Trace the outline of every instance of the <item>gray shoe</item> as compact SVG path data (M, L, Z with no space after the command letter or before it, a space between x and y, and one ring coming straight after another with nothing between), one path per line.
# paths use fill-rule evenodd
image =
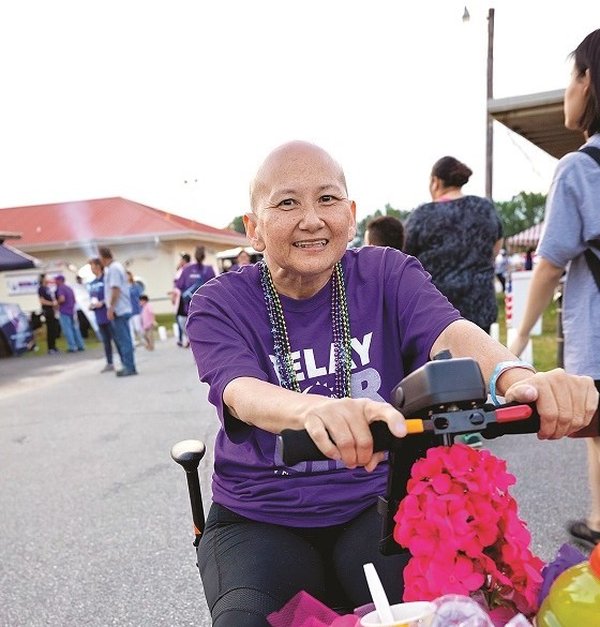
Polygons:
M102 370L99 372L104 373L114 371L114 367L113 364L106 364Z
M129 370L124 368L122 369L117 371L116 374L117 377L122 377L136 375L138 374L136 370Z

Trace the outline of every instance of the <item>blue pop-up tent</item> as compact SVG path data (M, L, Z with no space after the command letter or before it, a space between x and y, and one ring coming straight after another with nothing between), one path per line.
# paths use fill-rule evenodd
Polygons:
M40 261L33 257L9 245L4 243L4 239L0 237L0 271L31 269L41 265Z

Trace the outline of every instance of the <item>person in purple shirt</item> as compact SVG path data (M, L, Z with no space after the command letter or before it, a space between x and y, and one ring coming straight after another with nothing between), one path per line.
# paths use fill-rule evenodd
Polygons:
M214 449L213 501L198 549L198 564L214 626L253 627L267 625L266 615L279 609L301 589L330 604L334 598L348 608L370 601L362 566L373 561L392 603L402 599L402 572L407 556L381 556L378 546L381 523L376 510L377 498L385 492L386 454L374 453L369 424L383 420L398 438L407 434L403 415L389 403L391 390L403 377L446 348L456 357L475 357L485 375L508 400L538 401L542 438L558 438L589 423L598 399L590 379L570 377L559 370L539 375L472 323L464 320L437 289L416 259L390 248L345 249L356 233L355 203L349 199L343 171L327 152L311 144L293 141L274 150L262 164L251 187L251 212L243 217L252 247L265 255L263 261L240 272L228 272L203 285L193 297L186 326L200 378L209 385L209 400L215 405L221 422ZM276 436L285 428L305 429L328 461L285 466Z
M204 246L198 246L195 250L195 255L196 263L189 263L182 268L181 272L174 282L175 288L179 291L178 324L185 329L185 322L187 317L192 296L199 287L215 276L214 269L210 266L204 264L205 252ZM181 345L185 348L189 348L189 340L186 336L181 338Z
M180 274L174 283L181 294L184 314L187 315L189 310L189 304L194 293L200 286L215 276L214 269L210 266L204 264L205 250L205 246L198 246L195 250L195 255L196 263L191 263L184 266Z
M62 332L67 342L68 347L67 352L71 353L85 350L83 339L79 327L76 315L76 304L74 292L65 282L65 276L59 274L55 278L57 288L55 296L58 303L59 311L59 320Z
M238 271L241 267L252 264L252 260L251 256L245 249L241 249L236 258L235 262L229 269L229 271Z

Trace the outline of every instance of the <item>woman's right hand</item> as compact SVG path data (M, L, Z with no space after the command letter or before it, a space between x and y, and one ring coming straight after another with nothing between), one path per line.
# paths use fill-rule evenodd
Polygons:
M301 430L305 429L317 447L326 457L341 461L349 468L364 466L367 471L371 471L386 457L384 452L373 453L373 441L369 427L375 421L384 421L395 437L404 437L407 431L403 415L388 403L364 398L332 398L314 394L303 394L285 389L277 385L251 377L240 377L232 380L223 390L223 401L230 415L252 426L278 435L285 429Z
M362 466L370 473L385 457L385 452L373 452L373 441L369 427L372 422L379 421L386 422L391 432L397 437L405 437L406 431L404 416L390 404L365 398L359 399L347 398L341 399L323 398L320 403L311 402L309 407L303 412L303 426L322 453L330 458L342 461L347 468Z

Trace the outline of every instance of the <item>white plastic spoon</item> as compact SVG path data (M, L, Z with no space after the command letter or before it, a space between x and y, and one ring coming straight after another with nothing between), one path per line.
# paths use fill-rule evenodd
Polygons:
M364 570L368 585L379 619L382 624L392 624L394 619L388 599L373 563L368 563L363 565Z

